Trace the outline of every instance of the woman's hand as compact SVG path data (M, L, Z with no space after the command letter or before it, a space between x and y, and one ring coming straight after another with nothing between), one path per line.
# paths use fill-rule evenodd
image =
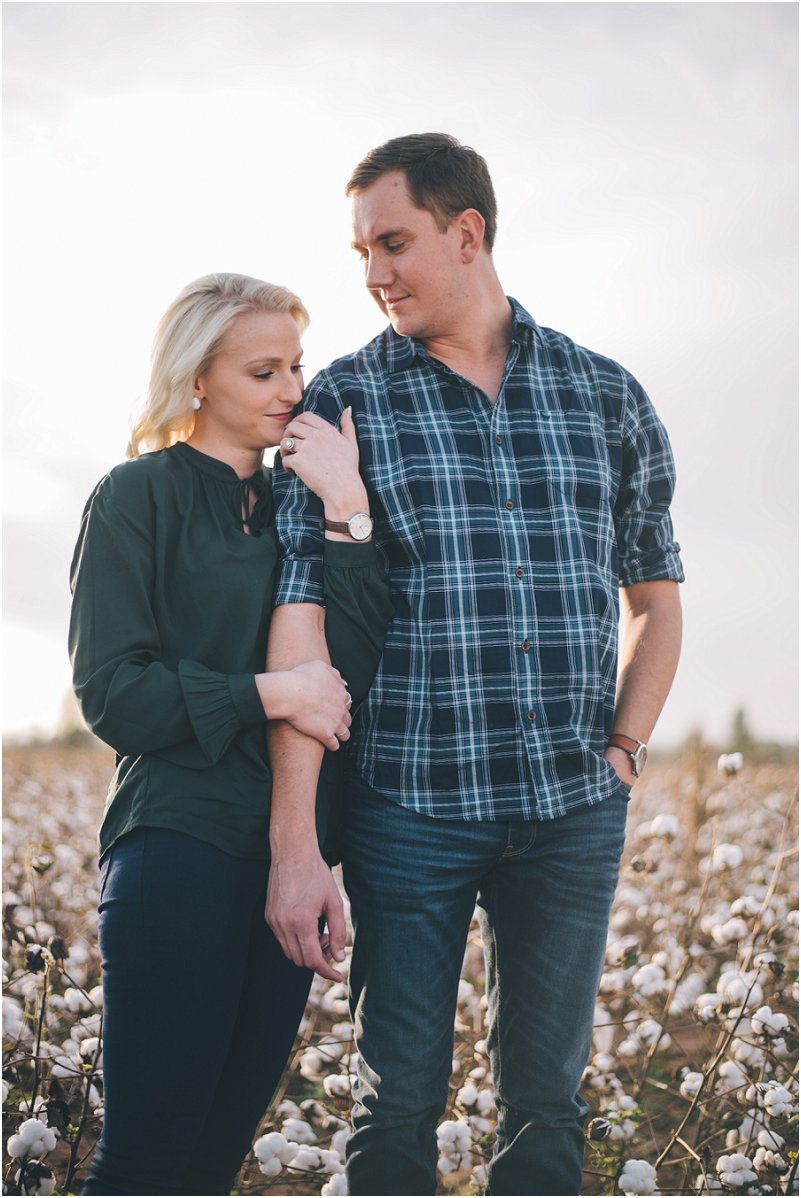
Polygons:
M334 511L347 511L347 519L357 511L366 511L368 506L367 494L358 470L359 453L351 407L342 412L339 431L335 426L314 413L305 412L293 418L279 447L284 468L298 477L323 500L329 518L338 518Z
M277 671L256 676L256 683L268 719L285 719L299 731L318 740L328 749L337 750L341 741L349 739L351 697L339 672L323 661L313 660L301 664L288 671Z

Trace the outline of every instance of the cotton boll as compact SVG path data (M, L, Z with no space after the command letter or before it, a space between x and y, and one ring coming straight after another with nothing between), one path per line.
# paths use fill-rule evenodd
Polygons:
M713 872L719 872L736 869L742 864L744 856L743 851L738 845L724 843L716 846L713 852L711 861Z
M259 1169L262 1174L268 1177L275 1177L281 1173L283 1167L280 1159L276 1156L270 1156L267 1160L259 1162Z
M755 1152L753 1164L757 1172L767 1171L781 1175L787 1171L789 1166L782 1156L778 1152L759 1146Z
M726 1060L721 1063L718 1070L719 1076L721 1080L721 1085L717 1088L725 1090L730 1090L739 1089L747 1085L749 1080L747 1076L739 1066L734 1061Z
M319 1169L322 1162L320 1151L307 1145L301 1145L289 1163L294 1168L306 1171L313 1171Z
M733 776L739 773L743 767L743 755L739 752L728 754L721 754L718 759L717 764L718 771L725 776Z
M322 1198L337 1198L348 1194L347 1183L344 1174L338 1174L331 1177L329 1181L325 1183L320 1191Z
M703 1074L698 1072L690 1071L683 1077L680 1087L680 1094L691 1101L699 1092L703 1083Z
M343 1099L349 1095L351 1087L349 1078L339 1074L331 1074L323 1080L323 1088L325 1092L329 1097Z
M660 813L653 820L650 825L650 836L671 840L678 836L680 828L678 819L674 816L666 813Z
M723 1185L736 1189L750 1182L757 1180L757 1176L752 1167L752 1160L740 1153L721 1156L716 1163L716 1169Z
M778 1012L774 1013L770 1006L764 1005L757 1010L751 1020L751 1026L754 1034L768 1038L778 1037L791 1026L788 1018L784 1013Z
M656 1170L646 1161L639 1159L627 1160L617 1182L621 1193L627 1195L649 1195L658 1193L656 1181Z
M485 1116L490 1112L495 1109L495 1100L493 1092L489 1089L484 1089L478 1092L476 1103L476 1107L480 1115Z
M343 1128L335 1133L332 1137L331 1142L331 1150L337 1152L341 1159L344 1159L346 1146L347 1142L350 1137L350 1132L348 1128Z
M282 1131L285 1137L289 1140L295 1140L299 1145L316 1143L316 1136L311 1126L306 1121L295 1118L290 1118L285 1120L282 1126Z
M53 1193L56 1183L52 1172L47 1166L35 1161L30 1161L21 1169L16 1172L15 1179L21 1194L28 1195L49 1195Z
M280 1133L275 1131L266 1134L257 1139L253 1146L253 1151L259 1161L266 1161L277 1155L278 1151L286 1146L287 1142L286 1138Z
M457 1103L463 1107L467 1108L471 1107L475 1104L478 1097L478 1091L476 1086L472 1083L468 1083L459 1089L456 1096Z
M714 941L720 946L730 943L736 943L747 937L748 929L746 922L741 918L731 918L723 924L718 924L712 927L711 934Z
M344 1165L338 1153L332 1150L328 1150L322 1149L319 1153L321 1161L321 1168L330 1174L340 1173L344 1171Z

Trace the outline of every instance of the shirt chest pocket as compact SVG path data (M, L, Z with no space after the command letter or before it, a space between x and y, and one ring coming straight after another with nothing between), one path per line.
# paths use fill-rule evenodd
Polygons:
M546 488L550 502L563 504L566 499L581 508L607 508L610 504L613 481L613 474L605 422L598 414L584 410L547 409L529 413L525 428L520 428L520 436L515 438L518 463L522 482Z

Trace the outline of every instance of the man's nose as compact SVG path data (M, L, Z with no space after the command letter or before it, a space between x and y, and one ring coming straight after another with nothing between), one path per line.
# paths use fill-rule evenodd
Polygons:
M390 260L383 256L377 255L370 255L365 270L365 282L368 289L377 290L388 287L392 280L393 276Z

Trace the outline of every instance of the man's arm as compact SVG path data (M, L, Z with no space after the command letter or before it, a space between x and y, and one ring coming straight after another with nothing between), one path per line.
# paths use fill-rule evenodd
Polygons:
M678 584L670 579L637 583L621 589L622 627L618 683L613 731L647 743L667 698L677 667L681 643L682 619ZM627 754L619 748L608 748L604 754L624 782L631 785L635 780Z
M311 968L327 979L341 982L342 976L329 962L343 960L346 930L342 900L329 866L323 861L318 847L315 816L316 790L323 749L319 741L301 734L287 722L279 720L268 723L268 741L273 778L270 830L271 865L265 917L286 955L296 964ZM324 631L325 609L311 602L278 606L273 613L268 644L267 671L288 669L311 658L329 661ZM317 924L322 914L328 930L321 938L328 951L323 950Z

